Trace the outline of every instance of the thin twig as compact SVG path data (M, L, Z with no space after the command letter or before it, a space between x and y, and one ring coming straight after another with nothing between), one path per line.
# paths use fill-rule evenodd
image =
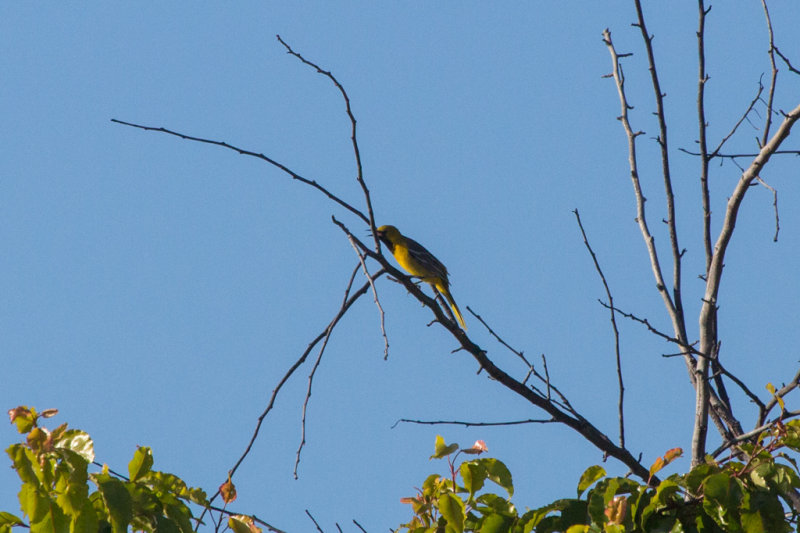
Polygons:
M736 444L752 439L773 426L778 422L795 417L800 416L800 411L786 411L779 417L768 423L763 424L756 428L746 433L737 436L727 441L722 444L710 454L712 457L716 457L727 449Z
M717 157L721 157L720 152L725 143L733 136L739 127L752 111L755 105L761 98L764 87L760 79L759 81L757 93L750 103L745 111L733 127L725 137L723 137L718 145L708 157L711 159Z
M751 159L759 156L759 153L751 152L747 153L733 153L729 154L723 153L717 153L713 155L717 158L735 160L744 158ZM791 155L800 156L800 150L777 150L771 155ZM689 155L695 156L699 156L700 153L691 151L680 147L679 150Z
M612 59L612 72L620 101L621 113L618 118L621 122L625 131L628 142L628 154L630 173L636 201L636 221L639 226L647 248L657 288L662 298L674 325L677 320L676 309L665 283L655 243L655 239L649 229L645 213L645 204L646 200L643 194L639 177L636 147L636 138L643 132L633 130L628 117L628 111L631 107L628 102L625 92L625 80L621 65L619 61L621 55L617 53L612 41L610 32L607 28L603 33L604 40Z
M301 356L296 360L279 381L272 393L266 407L262 413L258 418L254 431L244 451L228 473L232 477L249 453L258 436L261 427L265 418L274 407L276 399L282 388L294 373L306 360L309 354L314 347L327 336L328 330L337 323L349 308L362 296L369 290L370 282L366 282L359 289L352 294L345 304L340 308L338 313L319 335L311 341ZM373 281L385 273L385 270L380 270L371 276ZM212 502L219 494L219 489L210 499Z
M326 330L316 359L309 374L307 389L302 408L301 425L301 441L296 452L296 458L293 471L294 478L298 480L298 469L302 450L306 443L306 418L308 405L312 391L313 380L322 358L330 338L330 336L336 323L332 321ZM360 265L355 266L343 295L342 308L346 305L355 277L359 269ZM371 279L368 283L372 284Z
M368 533L367 532L360 523L353 519L353 523L364 533Z
M284 165L263 154L240 148L225 142L192 136L161 127L155 127L137 124L111 118L111 122L148 131L153 131L176 136L182 139L219 146L231 150L235 151L240 154L257 158L262 160L279 169L294 179L312 187L323 193L329 198L360 218L369 225L370 219L360 211L329 191L324 187L314 180L308 179L293 171Z
M667 211L667 223L673 262L673 276L672 299L665 302L668 311L677 337L686 342L687 338L682 300L682 269L681 262L683 253L678 243L677 224L675 214L675 200L673 192L669 159L668 139L666 117L663 100L665 95L661 88L652 43L653 37L648 33L640 0L634 0L637 16L637 22L633 25L639 28L646 50L656 106L656 116L659 127L658 143L661 151L662 173ZM666 293L666 287L662 290ZM653 252L655 247L653 243Z
M775 52L784 62L787 66L790 71L800 76L800 70L796 69L791 63L787 57L782 53L780 51L777 46L773 46L772 48Z
M229 516L237 515L241 515L244 513L235 512L225 508L212 505L209 501L205 506L204 513L207 511L215 511L220 513L220 515L225 514ZM110 468L108 466L96 461L92 461L93 465L109 472L112 476L125 481L130 481L129 477ZM274 533L285 533L285 532L258 518L254 515L246 515L251 517L256 522L262 525ZM181 500L188 501L184 497L178 496ZM198 524L198 528L200 524L200 518L197 518ZM216 521L212 514L212 520Z
M408 423L422 425L458 425L468 427L513 426L514 425L535 424L555 423L557 421L553 419L531 419L500 422L480 422L458 421L447 421L443 420L435 421L428 421L402 418L397 420L391 427L393 430L399 423Z
M356 119L352 111L350 99L343 85L334 77L330 71L324 70L316 64L306 59L300 54L296 52L277 34L277 40L286 48L288 53L299 59L303 63L315 69L320 74L330 79L340 92L345 103L346 109L351 125L351 140L356 164L357 176L357 180L363 192L367 209L369 220L367 221L374 236L376 248L379 247L379 243L376 232L376 228L373 209L371 201L370 193L363 178L363 171L361 157L356 135L357 125Z
M514 349L489 326L484 319L468 306L466 308L487 330L497 341L522 360L529 369L533 369L533 366L527 359L522 351Z
M699 136L698 141L701 160L701 173L700 177L703 215L703 239L706 259L705 270L709 268L713 254L711 242L711 214L709 184L709 162L711 158L708 154L707 143L707 123L705 113L704 89L709 77L705 69L705 56L704 37L705 19L711 8L705 9L704 0L698 0L699 18L697 35L698 55L697 111L699 126Z
M769 44L768 54L770 59L771 71L770 84L767 98L765 123L763 131L762 137L759 143L760 147L765 145L769 137L772 121L774 96L777 82L778 71L775 58L774 34L770 15L766 0L761 0L766 22L768 32Z
M775 233L773 238L773 242L777 242L780 229L779 213L778 206L778 197L777 190L773 187L766 183L760 176L755 179L763 186L772 192L773 196L773 203L775 218Z
M593 261L596 270L604 287L609 303L610 319L614 336L614 342L616 366L618 381L618 412L619 434L619 442L621 447L625 447L624 400L624 391L625 391L621 366L620 341L619 331L617 326L613 301L613 297L596 255L589 242L586 234L577 208L573 210L585 245Z
M384 360L388 360L389 350L389 342L385 327L385 313L379 300L378 293L370 275L363 255L355 241L348 236L348 240L359 258L361 267L366 279L370 281L375 304L376 304L379 314L381 331L384 341Z
M306 508L305 512L310 519L311 519L319 533L324 533L320 526L315 519L308 510Z
M687 352L704 358L708 357L706 355L699 351L691 345L680 340L655 328L646 318L641 318L631 313L626 312L618 307L613 307L614 312L615 311L624 317L630 319L643 325L652 333L670 342L675 344L685 351L675 355L685 355ZM598 302L604 307L608 309L613 309L609 304L598 299Z

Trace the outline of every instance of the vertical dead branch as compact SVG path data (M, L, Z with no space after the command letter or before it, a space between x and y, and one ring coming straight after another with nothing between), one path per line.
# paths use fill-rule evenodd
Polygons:
M703 0L698 0L698 29L697 33L698 57L698 79L697 108L699 127L699 139L701 166L701 180L703 215L703 233L706 263L706 276L712 262L713 254L711 247L711 215L708 179L709 163L706 140L706 121L704 105L704 90L705 84L708 79L705 68L705 56L704 41L705 19L708 12L705 7ZM709 391L708 374L709 358L703 357L697 362L696 369L695 390L696 394L695 415L691 452L693 466L699 464L704 460L707 432L709 401ZM716 312L709 325L714 329L709 334L714 340L713 347L717 347L716 322ZM713 350L704 351L701 346L701 352L711 354Z
M617 53L608 30L603 31L604 39L612 58L612 75L615 81L622 111L619 119L622 123L628 139L628 154L631 176L637 208L637 219L649 256L658 291L661 296L671 321L675 336L680 346L691 346L686 330L680 290L681 272L680 264L682 253L678 248L677 233L675 229L674 206L668 160L666 156L666 126L663 108L663 99L655 70L655 66L651 43L652 37L648 34L639 2L636 1L639 23L635 25L640 28L648 51L648 56L659 113L660 134L659 143L662 149L662 169L667 195L668 208L670 218L667 222L670 229L670 237L674 268L673 275L673 291L671 296L666 286L660 264L654 238L647 225L644 206L646 199L643 194L639 177L635 141L641 131L634 132L628 117L628 110L633 108L628 104L624 86L625 80L619 60L622 56ZM690 380L697 392L699 381L705 390L698 392L706 403L710 402L713 408L712 419L725 439L733 432L741 432L739 424L713 390L708 390L707 380L697 378L707 375L708 356L711 352L699 351L705 356L699 358L701 364L706 368L698 374L698 363L689 350L683 350L682 354L689 373ZM701 419L708 419L706 414Z
M687 338L681 292L681 260L683 254L679 247L675 214L675 201L672 187L668 145L667 127L663 99L664 95L660 85L652 44L652 36L648 33L640 0L635 0L635 4L638 22L634 25L639 28L645 45L656 105L656 115L659 126L659 132L658 141L661 151L662 172L667 206L667 222L673 261L673 278L671 316L676 336L685 342Z
M700 332L700 352L712 354L717 342L716 331L717 303L724 263L725 254L733 234L740 206L750 185L758 178L760 172L790 133L793 126L800 117L800 104L791 111L785 115L784 119L773 136L760 150L749 166L742 174L735 188L728 201L721 231L715 244L712 259L707 276L705 292L699 318ZM693 461L702 461L704 455L699 457L693 454ZM696 443L702 446L704 452L705 442L703 434L703 441ZM702 363L706 358L700 358ZM741 428L737 429L741 434Z
M766 0L761 0L762 5L765 16L769 42L768 54L770 59L771 69L771 77L766 106L767 105L764 130L760 142L760 146L764 146L769 138L772 122L774 96L777 80L778 72L775 59L775 54L774 35L770 16Z
M709 178L709 160L707 142L707 124L705 114L704 87L709 78L705 68L705 51L704 40L705 18L711 8L705 9L704 0L698 0L698 29L696 33L698 49L698 76L697 99L697 110L699 126L699 134L698 139L701 163L701 173L700 177L702 194L703 222L703 237L705 252L705 268L706 274L710 265L712 256L711 233L711 214L708 178Z

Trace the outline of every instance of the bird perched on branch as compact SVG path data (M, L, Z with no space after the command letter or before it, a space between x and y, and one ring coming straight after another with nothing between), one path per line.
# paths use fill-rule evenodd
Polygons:
M423 281L430 284L447 299L455 317L463 329L467 329L461 313L450 292L449 287L448 273L446 268L436 257L420 244L413 239L403 236L395 226L385 225L377 228L377 236L388 248L400 265L413 276L418 277Z

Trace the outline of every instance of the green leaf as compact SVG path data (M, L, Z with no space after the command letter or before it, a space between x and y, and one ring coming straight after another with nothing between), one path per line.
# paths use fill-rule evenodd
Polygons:
M20 507L24 514L29 518L32 523L42 521L50 504L49 496L44 492L39 490L39 487L30 483L23 483L18 494L18 498L20 503Z
M435 453L429 459L439 459L447 456L454 452L459 448L458 444L447 445L444 439L441 435L437 435L435 442Z
M132 501L129 493L123 482L106 474L96 474L94 477L107 509L109 513L113 533L126 533L128 526L133 518Z
M228 527L235 533L253 533L250 528L253 520L249 517L240 515L236 515L230 517L228 521Z
M704 481L707 477L720 471L718 466L706 463L703 463L692 469L686 476L686 487L690 493L695 494L700 492L700 488Z
M584 491L598 480L607 475L603 467L598 465L594 465L585 470L580 479L577 489L577 497L580 498Z
M745 491L741 504L741 515L742 527L746 533L778 533L792 531L785 519L783 508L777 496L761 490Z
M18 525L24 525L22 519L10 513L6 512L0 512L0 531L10 531L10 527Z
M186 505L181 500L179 502L165 507L165 513L174 523L178 529L184 533L192 533L193 529L191 522L192 513Z
M154 460L152 454L151 448L147 447L138 447L128 465L128 469L131 481L137 481L146 476L150 471L153 465Z
M479 533L505 533L509 531L510 527L513 522L513 518L496 513L493 513L484 517L480 526Z
M506 465L497 459L491 458L486 458L475 461L482 465L486 470L488 478L505 489L510 497L512 497L514 491L511 474Z
M456 496L450 493L444 493L439 497L437 506L441 514L447 522L447 525L455 531L461 533L464 531L465 510L464 502Z
M737 478L732 478L729 474L722 472L707 477L703 483L704 492L703 509L720 527L732 533L741 531L740 520L738 509L742 496L741 482Z
M96 513L88 498L77 516L73 518L70 528L70 533L98 533L99 524Z
M47 511L44 515L41 521L30 523L30 533L69 533L69 521L59 507L51 502L47 507Z
M71 450L79 455L88 463L93 462L95 458L93 442L90 436L86 432L75 429L65 431L61 437L54 444L56 448Z
M162 516L158 516L157 519L156 531L159 533L181 533L181 529L175 521L169 518Z
M516 516L516 509L510 501L495 494L488 493L480 495L476 500L477 504L481 504L486 507L477 507L475 508L485 513L495 513L502 514L505 516Z
M488 474L485 467L481 464L474 461L462 463L459 469L465 489L468 491L470 501L474 498L475 493L483 487L484 483L487 478Z
M23 483L29 483L38 487L41 483L35 469L35 465L37 465L36 458L32 451L22 444L15 444L10 446L5 450L11 461L13 466Z

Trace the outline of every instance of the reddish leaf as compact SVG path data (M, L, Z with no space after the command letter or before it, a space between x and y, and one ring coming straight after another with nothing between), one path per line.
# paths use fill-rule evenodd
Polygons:
M235 485L233 484L229 474L227 481L220 486L219 490L224 502L227 504L233 502L237 497Z

